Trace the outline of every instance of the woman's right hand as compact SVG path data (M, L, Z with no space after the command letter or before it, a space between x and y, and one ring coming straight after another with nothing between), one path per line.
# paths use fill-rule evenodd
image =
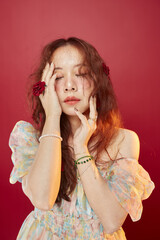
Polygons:
M46 118L51 116L61 116L62 112L62 111L57 94L55 90L55 82L57 75L58 74L53 74L54 69L54 65L52 62L49 66L49 63L47 63L43 71L42 77L41 81L44 81L47 86L45 88L44 94L40 94L39 97L41 101L43 107L46 115Z

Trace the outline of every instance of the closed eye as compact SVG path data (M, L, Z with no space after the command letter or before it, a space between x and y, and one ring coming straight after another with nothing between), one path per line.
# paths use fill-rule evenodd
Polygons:
M77 77L84 77L88 74L86 73L82 74L76 74ZM57 77L56 80L58 80L64 77Z
M56 80L58 80L62 78L63 77L57 77Z
M85 74L76 74L76 76L81 77L83 77L87 75L87 73L83 73Z

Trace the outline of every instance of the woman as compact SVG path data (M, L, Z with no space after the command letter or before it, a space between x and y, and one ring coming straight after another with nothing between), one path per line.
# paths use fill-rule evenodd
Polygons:
M19 232L17 239L91 239L126 239L122 226L128 213L134 222L139 220L142 212L142 200L148 198L154 188L154 184L151 180L148 173L138 164L139 150L139 140L136 133L123 127L111 81L109 75L109 70L95 48L88 43L80 39L72 37L68 39L59 39L52 42L43 49L38 69L32 74L28 94L32 110L33 123L34 127L28 122L20 121L15 125L10 137L9 144L13 152L12 159L14 166L10 178L12 184L17 181L21 182L23 191L35 208L25 220Z

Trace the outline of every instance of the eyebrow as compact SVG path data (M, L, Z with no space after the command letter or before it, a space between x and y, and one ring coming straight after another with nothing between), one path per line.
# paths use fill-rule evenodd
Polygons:
M74 68L80 66L86 66L86 64L80 63L75 65L74 64ZM53 69L55 70L60 69L64 69L60 67L56 67L56 68Z

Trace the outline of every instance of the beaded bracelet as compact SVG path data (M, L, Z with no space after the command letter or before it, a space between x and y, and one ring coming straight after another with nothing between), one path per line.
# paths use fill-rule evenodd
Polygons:
M84 156L76 160L75 159L75 166L78 167L76 165L78 164L82 164L87 162L93 159L93 156L89 155L90 156ZM78 162L80 160L86 157L90 157L84 161Z

